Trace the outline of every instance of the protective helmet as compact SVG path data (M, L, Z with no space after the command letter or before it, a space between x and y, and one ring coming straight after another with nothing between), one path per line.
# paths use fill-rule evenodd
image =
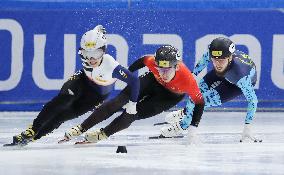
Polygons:
M170 45L165 45L157 49L157 50L155 54L155 61L158 67L166 68L171 67L173 67L177 65L179 60L180 61L181 61L181 57L179 51L174 47Z
M82 36L80 44L81 48L87 51L94 51L107 45L107 40L105 34L106 32L102 25L98 25L93 29L89 31L88 31Z
M217 37L219 38L214 39L209 46L209 53L211 58L219 59L223 59L231 55L235 52L235 45L230 39L222 37Z
M107 40L105 34L106 33L105 28L101 25L99 25L94 28L94 29L87 32L82 36L80 44L81 49L80 47L78 54L81 56L82 61L85 62L91 58L100 59L104 54L106 50L107 44Z

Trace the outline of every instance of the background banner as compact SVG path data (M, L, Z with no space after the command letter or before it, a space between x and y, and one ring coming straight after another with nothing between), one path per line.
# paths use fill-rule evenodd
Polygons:
M284 25L284 14L277 10L198 10L155 10L117 9L109 10L105 9L53 10L0 10L0 111L31 110L40 110L43 104L57 94L64 81L77 70L81 69L81 62L77 54L80 40L82 34L100 24L104 25L108 34L108 53L117 59L122 65L127 66L144 54L153 54L160 45L167 44L173 45L181 50L184 61L192 71L195 63L206 49L211 40L218 36L229 36L236 44L238 49L248 53L257 65L258 79L256 90L259 100L259 110L268 110L283 111L284 105ZM241 110L246 109L246 100L241 97L221 107L231 110ZM123 83L117 83L112 97L123 87Z

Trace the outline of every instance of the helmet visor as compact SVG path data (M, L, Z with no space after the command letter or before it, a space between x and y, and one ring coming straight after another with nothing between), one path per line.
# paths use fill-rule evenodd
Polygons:
M103 56L104 52L104 51L103 49L99 49L92 51L87 51L83 49L82 51L81 49L81 52L84 58L89 59L87 60L94 59L99 59Z

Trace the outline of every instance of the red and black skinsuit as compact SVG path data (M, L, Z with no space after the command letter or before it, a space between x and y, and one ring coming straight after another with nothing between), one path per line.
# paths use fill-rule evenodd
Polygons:
M151 117L161 113L171 108L181 101L185 95L189 96L195 104L195 113L197 121L195 122L199 122L204 106L204 102L196 81L191 72L184 63L180 62L178 64L178 68L174 77L170 82L164 82L159 75L155 61L153 56L144 56L133 63L128 69L133 72L146 66L149 68L149 72L139 77L140 81L140 88L137 106L137 114L133 115L124 112L103 129L107 136L109 136L113 134L129 127L133 121ZM127 86L120 94L113 99L105 103L90 115L81 125L84 131L89 129L100 122L108 118L120 110L129 100L129 87Z

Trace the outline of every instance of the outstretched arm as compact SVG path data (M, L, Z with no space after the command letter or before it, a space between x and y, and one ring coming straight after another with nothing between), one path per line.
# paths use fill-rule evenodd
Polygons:
M132 72L133 72L144 67L145 67L144 60L146 57L147 56L144 56L138 59L133 63L129 66L128 70Z
M189 74L190 79L189 83L188 92L187 90L188 97L186 105L184 109L185 117L180 123L182 128L185 129L186 129L189 127L189 123L190 125L198 127L198 125L201 119L201 115L202 116L205 104L204 101L201 91L199 88L197 83L192 74Z
M254 117L255 112L256 112L258 100L254 90L253 86L251 82L251 76L245 76L237 82L238 87L240 87L244 95L248 102L247 114L245 119L245 123L240 142L242 142L247 138L255 142L262 142L262 140L257 138L252 134L251 123ZM254 68L250 73L255 72Z
M250 71L250 75L246 76L242 78L237 82L237 86L241 89L248 102L247 114L246 116L244 128L242 133L242 137L240 141L241 142L242 142L247 138L255 142L261 142L263 141L257 138L252 134L251 127L251 123L254 117L255 111L256 113L257 104L258 100L252 85L251 78L255 73L255 69L253 69Z
M196 65L193 71L193 72L196 76L208 65L210 61L209 52L207 52L203 54L201 59L200 60Z
M248 102L247 114L246 117L245 122L246 124L250 124L252 121L257 108L257 106L258 100L253 87L251 80L251 76L245 76L237 82L237 86L240 87L244 95Z
M140 83L138 76L137 76L133 73L128 70L120 65L119 65L114 69L113 73L113 77L114 77L123 81L130 87L131 94L130 95L130 100L133 102L137 102L138 97L139 93Z

